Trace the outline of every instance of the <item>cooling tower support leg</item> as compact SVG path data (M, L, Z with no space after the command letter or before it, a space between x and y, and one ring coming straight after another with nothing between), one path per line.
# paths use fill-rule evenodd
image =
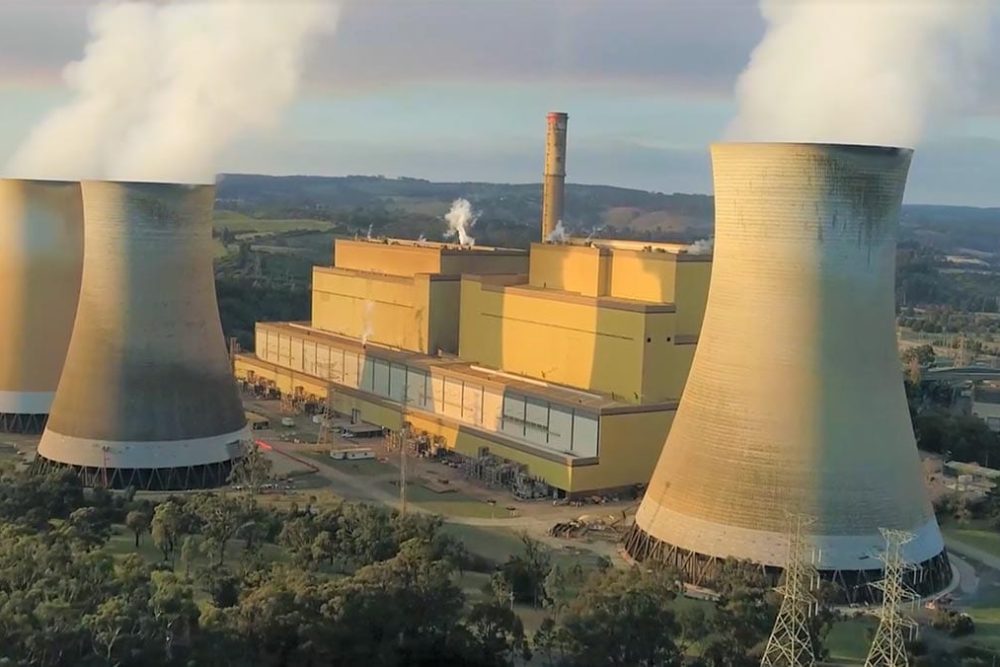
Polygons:
M649 535L637 525L633 525L625 535L623 544L630 557L637 561L654 561L677 569L684 581L694 585L712 588L717 576L722 573L725 565L736 561L722 557L694 552L671 545ZM819 570L820 579L836 584L840 593L838 601L844 603L880 603L883 594L876 584L884 575L880 568L861 570ZM927 596L942 590L949 584L953 575L946 550L906 571L906 584L922 596ZM781 567L754 564L764 575L771 586L778 586L783 571Z
M0 413L0 432L10 433L31 434L39 434L43 432L48 418L48 414L24 414Z
M107 468L88 466L75 466L52 461L38 456L32 464L32 470L38 474L45 474L59 470L74 470L86 487L103 487L119 490L129 488L145 491L164 491L214 488L226 485L235 461L225 461L211 464L166 468L133 469Z

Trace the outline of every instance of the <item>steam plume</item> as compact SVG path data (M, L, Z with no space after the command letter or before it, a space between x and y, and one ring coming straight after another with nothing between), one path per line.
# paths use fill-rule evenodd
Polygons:
M136 180L212 182L219 152L241 135L273 127L298 91L306 48L313 37L336 26L337 6L328 0L291 0L273 3L250 0L214 0L210 2L184 0L167 4L147 2L107 2L94 9L90 19L90 39L82 59L67 66L63 76L74 96L67 105L52 112L38 124L7 166L17 176L72 179L101 178Z
M882 0L875 2L835 0L761 0L761 11L769 27L737 84L738 115L729 130L730 138L744 140L799 141L912 145L918 142L928 121L936 114L970 103L976 80L976 67L989 47L989 24L995 18L996 4L993 0Z
M570 236L563 224L562 220L559 220L553 230L551 231L546 240L551 243L565 243L569 241Z
M371 300L366 300L364 303L362 316L363 326L361 341L362 346L366 346L370 338L374 333L374 323L373 319L375 303Z
M454 201L448 213L444 216L450 228L444 234L445 238L450 238L457 235L460 246L473 246L476 240L469 235L468 230L473 226L478 218L478 213L474 213L468 200L461 198Z
M689 254L694 255L705 255L712 254L714 247L714 239L708 238L710 239L704 239L698 240L691 244L685 247L685 251Z

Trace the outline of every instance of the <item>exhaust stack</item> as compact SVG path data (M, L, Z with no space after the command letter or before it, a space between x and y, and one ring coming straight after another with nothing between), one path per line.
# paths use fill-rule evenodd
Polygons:
M568 114L560 112L550 112L547 118L547 128L541 233L541 242L547 242L558 224L563 219L564 196L566 169L566 142Z
M218 312L212 263L211 219L215 186L150 183L84 182L82 186L85 238L84 266L78 311L65 364L47 426L38 449L40 465L76 468L88 485L159 490L209 487L224 484L247 436L245 414L231 373Z
M902 548L905 559L914 565L906 582L923 596L943 589L952 577L941 535L925 487L905 397L895 337L894 280L897 226L912 151L886 147L806 144L720 144L712 147L716 211L714 259L706 312L690 374L675 419L625 546L635 559L659 559L679 568L688 581L710 586L727 558L753 562L776 581L787 559L789 512L813 517L807 538L816 552L819 574L840 587L843 598L853 602L878 600L880 594L870 584L881 579L882 528L911 532L915 537Z
M0 179L0 299L4 312L0 325L0 432L42 433L58 383L68 348L78 301L83 259L83 215L79 183Z

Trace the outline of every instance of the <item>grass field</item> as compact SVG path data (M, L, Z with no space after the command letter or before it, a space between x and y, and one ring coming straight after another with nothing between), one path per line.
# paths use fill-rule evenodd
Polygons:
M864 664L870 644L871 636L869 631L874 629L876 622L873 618L853 618L844 620L834 625L827 638L826 645L830 652L830 662L847 665L858 664Z
M407 501L428 511L448 516L459 517L490 518L497 518L506 516L506 511L501 507L494 508L482 501L458 492L440 493L435 492L417 483L407 483ZM398 491L398 485L391 483L386 484L391 490Z
M973 524L963 527L947 524L941 528L946 539L951 538L1000 558L1000 532L990 528L977 526Z
M443 528L444 532L462 540L469 551L498 563L506 561L511 555L522 553L523 547L520 537L515 531L503 528L485 528L446 523Z
M1000 650L1000 608L994 607L971 607L965 610L972 618L975 624L975 633L968 638L969 643L995 650Z
M329 230L333 225L327 221L308 219L257 219L234 211L219 210L214 213L213 225L216 230L226 229L235 234L250 232L284 232L300 230Z

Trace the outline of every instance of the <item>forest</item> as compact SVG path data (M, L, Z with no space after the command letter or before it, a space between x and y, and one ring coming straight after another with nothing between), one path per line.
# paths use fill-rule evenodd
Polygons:
M498 563L470 553L463 542L443 532L440 516L402 513L376 505L347 502L279 508L264 502L260 492L269 476L268 461L254 447L234 473L242 491L140 499L131 491L84 490L72 472L42 476L7 468L0 477L0 653L8 664L59 665L348 665L397 666L444 665L493 666L534 664L553 666L642 665L755 666L776 612L776 597L747 569L734 564L718 601L698 607L682 605L676 572L655 567L614 569L606 562L593 569L554 566L549 548L524 535L524 551ZM529 635L512 606L516 601L545 611L541 626ZM486 588L473 602L460 585L463 571L489 572ZM817 649L833 615L828 612L816 627Z

